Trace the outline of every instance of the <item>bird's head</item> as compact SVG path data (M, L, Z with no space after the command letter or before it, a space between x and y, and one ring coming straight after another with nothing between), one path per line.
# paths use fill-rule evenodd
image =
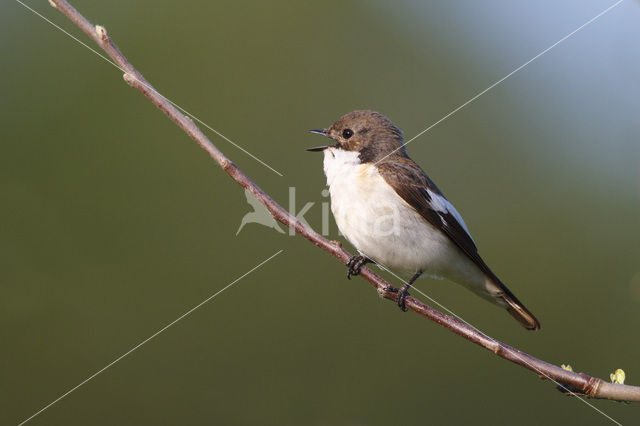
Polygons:
M311 151L323 151L328 148L359 152L361 162L372 162L389 155L406 156L402 133L388 118L377 112L369 110L357 110L344 115L332 124L329 128L318 130L310 130L311 133L319 134L334 140L336 144L332 146L323 146L307 149Z

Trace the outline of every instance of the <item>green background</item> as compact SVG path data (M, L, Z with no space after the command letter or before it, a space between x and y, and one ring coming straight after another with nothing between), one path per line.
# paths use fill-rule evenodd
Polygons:
M579 400L559 394L553 385L416 315L401 313L361 279L345 280L345 267L306 241L252 223L235 235L243 215L250 210L242 190L192 141L120 77L122 73L15 2L0 3L0 352L0 424L17 424L279 250L283 253L35 418L33 424L417 425L422 424L609 424L608 420ZM411 143L408 149L462 213L486 261L543 323L541 332L526 332L505 313L454 284L424 278L416 286L488 334L550 362L572 364L574 369L606 378L615 368L625 368L628 383L640 385L640 242L640 3L628 0ZM125 54L162 93L282 173L282 178L210 132L211 140L277 201L288 206L288 187L295 187L298 211L307 202L316 202L305 217L317 230L321 228L324 180L320 156L302 150L322 142L305 130L330 125L340 114L365 107L387 114L410 138L610 6L613 1L266 2L236 1L76 1L72 3L93 22L104 25ZM604 401L590 403L623 424L638 424L640 406ZM44 0L27 3L84 41L91 42ZM330 238L339 238L332 218Z

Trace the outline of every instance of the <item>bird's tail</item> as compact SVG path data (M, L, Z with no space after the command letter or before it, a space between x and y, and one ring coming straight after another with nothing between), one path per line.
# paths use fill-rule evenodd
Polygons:
M528 330L538 330L542 327L536 318L501 281L492 273L491 276L487 277L485 283L485 297L494 303L504 307L508 312L512 316Z
M526 329L531 330L539 330L541 327L539 322L531 312L516 298L512 295L503 294L503 298L507 305L506 309L510 315L511 315L523 325Z
M488 280L487 284L491 283L493 288L495 286L499 287L499 291L491 292L493 293L494 301L505 307L509 314L515 318L519 322L528 330L539 330L541 327L539 322L536 318L517 298L495 275L492 280Z

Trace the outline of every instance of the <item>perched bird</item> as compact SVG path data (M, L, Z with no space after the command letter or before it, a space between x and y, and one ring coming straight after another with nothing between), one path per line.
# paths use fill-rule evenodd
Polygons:
M461 216L427 175L406 153L402 132L385 116L374 111L362 110L348 113L340 118L327 129L309 131L335 140L335 145L314 147L307 150L324 152L324 168L330 193L332 213L341 232L360 254L352 257L348 263L348 276L357 275L364 264L374 262L388 268L413 275L399 290L398 305L404 310L409 287L422 274L445 278L465 286L480 296L504 308L527 329L536 330L540 328L539 321L533 315L496 276L482 259Z

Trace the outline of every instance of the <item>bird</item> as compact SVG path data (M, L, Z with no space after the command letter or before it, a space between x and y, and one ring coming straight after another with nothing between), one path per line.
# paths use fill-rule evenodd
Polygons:
M488 301L502 307L528 330L540 330L540 323L536 318L503 283L482 259L466 225L460 214L418 164L407 155L402 132L390 119L380 113L370 110L356 110L343 115L328 128L308 130L333 140L333 144L308 148L307 151L324 152L323 166L330 194L331 210L340 231L359 253L351 257L347 264L347 277L358 275L365 264L372 262L411 277L398 290L397 305L406 312L405 300L412 284L423 274L446 279L462 285Z

